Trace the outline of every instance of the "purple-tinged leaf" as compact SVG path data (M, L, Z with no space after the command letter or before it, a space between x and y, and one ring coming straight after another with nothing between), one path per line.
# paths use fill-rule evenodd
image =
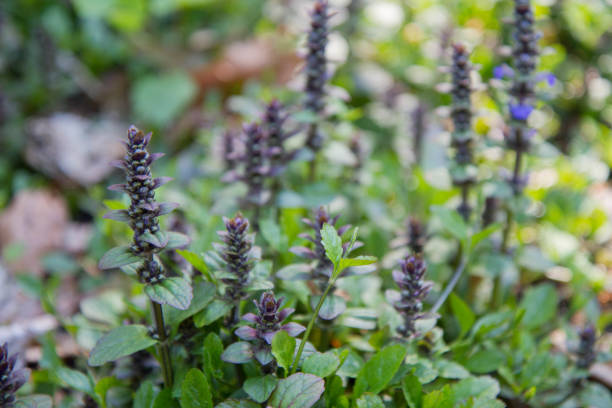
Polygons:
M158 215L163 215L167 214L171 212L175 209L179 207L179 203L169 202L161 202L163 203L158 203Z
M291 337L295 337L297 336L305 330L305 327L297 323L291 322L282 326L281 329L282 330L286 331Z
M114 167L124 170L126 169L126 165L124 161L125 160L120 159L118 160L112 160L109 164Z
M167 249L173 249L178 248L183 249L187 247L191 242L190 238L186 235L173 231L167 231L166 234L168 238L168 242L166 246Z
M310 259L317 259L317 257L315 253L310 249L306 247L300 246L295 246L297 247L292 247L288 250L292 253L298 256Z
M244 320L253 323L257 323L259 320L259 318L253 313L248 313L242 316L242 320Z
M112 210L104 214L103 218L123 222L130 222L130 218L128 212L128 210L122 209L118 210Z
M140 239L151 244L152 245L160 249L166 247L169 238L165 232L161 230L154 233L146 232L140 235Z
M241 326L234 332L236 336L243 340L253 340L257 339L257 330L249 326Z
M173 180L173 178L171 177L158 177L153 180L153 189L156 189L169 182Z
M324 390L324 380L312 374L296 373L287 378L280 380L275 391L269 401L267 405L277 408L310 408L319 400Z
M122 192L128 193L129 192L127 188L129 187L125 184L114 184L109 186L108 185L108 190Z
M115 247L106 252L102 257L99 262L98 267L103 270L117 268L126 265L134 263L140 261L140 258L132 253L132 252L128 246L118 246L120 247Z
M285 308L279 312L279 321L281 322L291 315L295 310L294 308Z
M237 342L228 346L222 354L221 358L223 361L235 364L242 364L246 363L252 359L254 354L251 344L244 342Z

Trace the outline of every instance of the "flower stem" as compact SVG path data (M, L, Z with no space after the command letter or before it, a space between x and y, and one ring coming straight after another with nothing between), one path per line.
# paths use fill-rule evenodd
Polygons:
M460 249L459 257L460 259L459 264L455 270L448 283L446 287L430 311L432 313L436 313L444 303L456 285L464 270L466 266L467 262L467 257L462 255L462 249Z
M295 359L294 359L290 373L291 375L295 373L301 357L303 350L313 328L316 320L325 298L335 283L335 279L330 279L327 286L320 299L315 309L312 317L308 325L305 333L300 343Z
M152 301L152 305L154 314L157 331L160 340L159 351L164 381L167 388L171 389L173 385L173 376L168 343L168 339L165 326L162 307L159 303Z

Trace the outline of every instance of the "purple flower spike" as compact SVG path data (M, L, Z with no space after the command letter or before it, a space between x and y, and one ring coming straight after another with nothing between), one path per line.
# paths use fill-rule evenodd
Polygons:
M506 64L502 64L493 68L493 74L494 78L499 79L510 78L514 76L514 71L511 67Z
M513 118L520 121L526 121L529 116L532 112L534 108L530 105L526 104L516 104L518 105L511 104L510 107L510 112Z

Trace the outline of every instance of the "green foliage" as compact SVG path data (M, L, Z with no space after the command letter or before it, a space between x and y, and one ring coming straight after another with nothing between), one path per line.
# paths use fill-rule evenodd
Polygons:
M141 325L127 325L118 327L103 336L97 343L94 349L92 350L88 361L91 366L98 366L147 348L157 343L150 335L146 327Z

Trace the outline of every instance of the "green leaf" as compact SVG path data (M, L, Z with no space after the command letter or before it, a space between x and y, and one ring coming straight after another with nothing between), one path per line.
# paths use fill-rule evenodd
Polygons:
M87 376L79 371L73 370L66 367L59 367L55 372L58 377L66 384L71 388L82 392L87 394L92 395L94 391L94 384L92 380Z
M177 402L172 396L172 391L166 387L165 389L158 393L154 403L153 408L177 408L180 406Z
M212 408L213 406L211 390L205 375L200 370L193 368L188 371L181 385L181 395L180 402L181 408Z
M190 244L191 240L187 235L178 232L172 231L167 231L166 233L168 240L168 244L164 247L167 249L178 249L176 248L182 249Z
M358 398L356 402L357 408L385 408L383 401L376 395L367 393Z
M147 348L157 343L157 341L150 337L147 328L142 325L126 325L114 329L110 332L100 338L91 352L88 362L90 366L99 366L109 362Z
M284 368L287 373L292 363L294 355L295 350L296 340L292 337L284 330L279 330L273 337L271 345L272 349L272 353L280 367Z
M107 407L106 403L107 395L110 390L117 387L121 386L122 384L117 378L113 377L104 377L99 379L96 384L94 389L97 396L98 396L103 408Z
M277 251L281 252L285 250L287 246L287 238L282 232L279 225L275 221L271 219L265 219L260 221L259 225L260 227L260 231L263 237L270 246Z
M528 288L519 306L525 309L525 314L522 320L522 325L528 328L536 328L544 324L553 320L557 313L558 297L557 292L552 284L545 283L537 286Z
M334 227L326 223L321 230L322 243L325 249L326 255L332 262L334 265L336 267L340 261L343 252L342 245L342 241Z
M131 99L134 111L138 119L156 126L162 128L178 117L178 116L189 104L196 95L197 87L187 72L178 72L158 74L140 77L133 85Z
M486 350L482 350L469 357L464 366L473 373L482 374L491 372L496 370L505 362L505 354L499 350L491 349Z
M453 313L457 319L461 328L460 337L462 337L470 330L473 325L475 321L475 314L471 310L469 306L460 298L455 294L451 292L450 298L450 302Z
M341 271L349 267L369 265L375 263L377 260L377 258L373 256L360 256L353 258L344 258L340 260L340 264L338 269Z
M251 401L245 400L229 399L217 405L215 408L260 408L260 405L257 404Z
M319 317L325 320L333 320L346 310L346 303L345 299L339 296L333 295L328 295L323 301L323 303L319 312ZM313 305L313 310L318 302L319 302L320 296L311 296L311 302Z
M174 308L167 308L164 310L167 322L169 326L174 326L204 309L214 298L216 291L215 285L209 282L202 282L202 281L195 284L193 288L193 298L189 306L186 310L182 310Z
M210 273L209 269L203 257L203 256L188 250L181 249L177 249L176 252L184 258L188 262L197 270L201 272L206 278L209 282L215 282L215 280Z
M266 375L266 376L247 379L244 383L243 386L244 391L255 401L259 403L262 403L268 400L268 399L276 387L279 379L272 375Z
M403 345L398 344L384 348L374 355L362 368L356 380L354 391L355 396L358 397L367 391L377 394L382 391L393 377L399 368L407 353L407 348Z
M31 395L27 396L19 397L15 406L19 408L53 408L53 401L51 397L46 395Z
M115 247L106 252L102 257L99 262L98 267L103 270L108 269L118 268L122 266L134 263L140 261L140 258L132 253L129 246L118 246L120 247Z
M470 373L461 365L452 361L442 359L440 360L434 361L434 366L438 371L440 377L448 379L461 379L469 377Z
M221 299L215 299L203 310L194 315L194 323L197 328L209 325L224 316L232 310L232 305L229 303Z
M402 391L409 408L420 408L422 404L423 395L422 390L422 386L418 379L416 375L409 373L403 378L402 383Z
M159 229L156 233L147 232L143 233L140 237L141 240L145 241L158 248L165 248L168 243L168 238L167 233Z
M124 209L119 209L115 210L112 210L104 214L103 218L123 222L130 222L131 220L128 213L128 210Z
M190 284L184 279L180 277L164 278L162 281L154 284L149 284L145 286L145 292L151 300L159 304L166 304L181 310L187 310L193 297L193 292Z
M252 348L250 344L244 341L240 341L232 344L228 346L222 354L221 359L226 362L237 364L242 364L246 363L252 359L254 353Z
M448 231L456 238L462 241L468 238L468 228L461 216L454 210L441 206L432 206L431 211L441 222L444 228Z
M453 396L453 392L448 385L446 385L439 390L435 390L429 393L424 396L423 401L422 408L451 408L455 407Z
M495 223L490 225L486 228L472 235L470 241L470 246L472 249L482 241L488 237L501 228L501 223Z
M315 353L306 358L302 366L302 372L316 375L317 376L323 378L327 377L335 372L338 368L341 362L334 352L327 352L325 353Z
M308 408L314 405L320 398L324 390L324 380L311 374L297 373L285 379L280 380L268 404L271 408Z
M159 390L155 387L151 381L147 380L142 383L135 394L134 399L133 408L152 408Z
M494 399L499 394L500 390L499 384L494 378L487 376L483 376L479 377L470 377L462 380L452 385L452 389L454 396L454 400L457 405L471 398L483 398Z
M223 344L219 336L215 333L209 333L204 340L203 361L204 372L211 378L221 378L223 375L223 361L221 360L221 356L224 350Z

